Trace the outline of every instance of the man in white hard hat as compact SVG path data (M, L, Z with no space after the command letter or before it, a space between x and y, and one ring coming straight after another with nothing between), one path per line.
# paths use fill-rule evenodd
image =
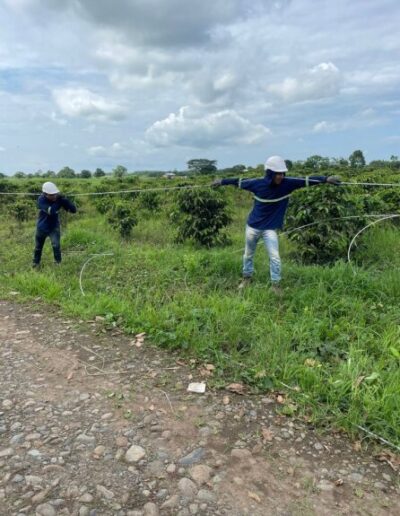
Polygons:
M33 261L33 267L39 267L43 248L46 238L49 237L52 245L54 258L56 264L60 264L62 260L60 242L60 225L58 213L61 208L72 213L76 213L76 206L66 198L62 196L59 190L55 184L51 182L45 182L42 186L42 193L39 197L37 203L39 211L36 230L35 241L35 247Z
M270 156L265 163L265 176L257 179L241 179L237 178L219 179L213 182L213 187L232 185L253 193L254 203L253 208L248 217L245 234L245 250L243 258L243 279L239 288L246 286L250 281L254 272L253 260L259 238L263 238L270 260L270 274L272 285L275 291L279 291L279 283L281 279L281 263L277 230L282 228L290 194L297 189L309 186L314 186L325 183L334 184L340 183L337 177L313 176L304 178L286 177L287 167L284 159L279 156Z

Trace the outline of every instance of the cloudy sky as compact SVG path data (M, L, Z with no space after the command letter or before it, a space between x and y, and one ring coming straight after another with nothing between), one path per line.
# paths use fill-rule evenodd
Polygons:
M400 154L400 2L395 0L207 0L0 0L0 171L11 175L17 171L58 170L67 164L76 170L101 167L108 171L120 163L130 170L151 170L184 169L188 159L200 157L217 160L220 167L242 164L255 166L274 153L296 161L314 154L332 157L347 157L354 149L362 149L368 161Z

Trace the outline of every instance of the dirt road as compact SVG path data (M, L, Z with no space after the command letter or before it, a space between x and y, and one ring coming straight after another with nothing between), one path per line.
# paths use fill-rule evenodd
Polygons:
M228 515L394 515L400 514L399 477L396 464L390 461L375 460L372 448L359 450L341 434L322 436L303 422L282 416L275 396L242 396L225 391L191 394L185 391L189 382L205 379L214 372L203 364L185 362L176 355L157 350L148 343L122 335L117 329L104 331L104 321L82 322L67 320L56 314L46 315L44 309L0 302L0 515L77 515L81 516Z

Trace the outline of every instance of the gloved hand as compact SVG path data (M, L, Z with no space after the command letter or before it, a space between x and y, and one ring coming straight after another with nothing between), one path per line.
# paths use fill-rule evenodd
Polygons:
M220 187L222 182L222 180L221 179L217 179L213 181L211 185L213 188Z
M339 177L337 176L329 176L326 182L330 184L336 185L340 185L341 182Z

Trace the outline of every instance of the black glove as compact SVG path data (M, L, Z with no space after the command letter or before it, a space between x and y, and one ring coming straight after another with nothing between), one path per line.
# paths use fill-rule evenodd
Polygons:
M211 187L216 188L216 187L220 187L222 185L222 181L221 179L217 179L212 182Z
M329 176L326 181L327 183L335 185L340 185L341 182L339 177L337 176Z

